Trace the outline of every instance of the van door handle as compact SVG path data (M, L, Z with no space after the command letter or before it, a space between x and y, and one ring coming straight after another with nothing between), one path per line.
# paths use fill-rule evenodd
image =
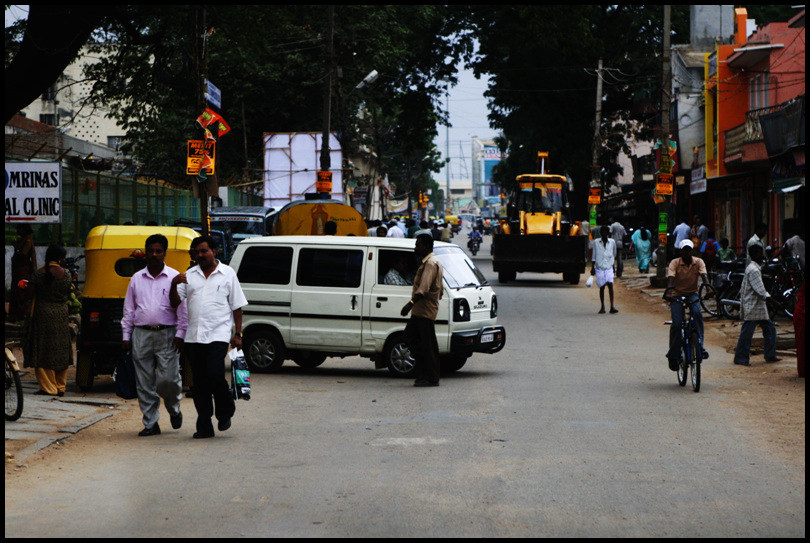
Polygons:
M388 298L386 297L377 297L377 301L384 302L384 301L388 301Z
M353 295L351 299L352 309L353 310L355 310L357 302L357 298L356 295Z

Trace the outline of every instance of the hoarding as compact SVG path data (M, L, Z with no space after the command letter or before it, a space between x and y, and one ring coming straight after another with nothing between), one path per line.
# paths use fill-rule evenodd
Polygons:
M306 193L315 193L317 188L317 173L320 169L320 160L322 133L264 133L264 206L280 208L292 201L303 200ZM329 137L330 158L332 178L331 199L344 200L342 174L342 153L340 144L334 132Z
M5 198L4 223L61 223L62 191L62 175L61 164L57 163L17 162L5 162Z

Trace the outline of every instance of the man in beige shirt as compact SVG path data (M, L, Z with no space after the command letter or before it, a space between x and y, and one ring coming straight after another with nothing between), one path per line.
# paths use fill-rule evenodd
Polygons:
M402 308L401 315L406 316L410 311L411 317L406 327L405 332L415 360L416 372L415 387L439 386L440 366L437 341L435 331L435 322L438 312L438 305L443 293L443 277L442 266L433 253L433 237L428 234L421 234L416 237L415 252L421 263L414 280L411 300Z
M685 317L685 311L684 304L676 297L685 296L690 309L691 318L697 323L703 359L709 358L708 354L703 346L704 329L699 294L699 278L708 286L707 295L713 295L714 293L709 281L705 264L702 259L693 256L694 243L687 239L682 241L679 247L681 257L671 260L667 270L668 285L664 293L664 299L670 302L671 317L670 338L670 345L667 357L671 371L677 371L680 358L681 344L681 335L680 329Z

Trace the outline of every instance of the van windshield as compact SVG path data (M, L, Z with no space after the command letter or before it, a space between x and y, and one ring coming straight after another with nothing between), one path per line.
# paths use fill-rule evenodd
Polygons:
M443 276L449 287L454 288L475 287L488 284L486 279L463 250L457 247L436 247L433 252L442 264L443 272Z
M224 230L229 229L233 234L237 234L253 236L262 236L265 234L264 227L264 223L263 219L259 217L237 216L219 216L210 220L211 228L215 228Z

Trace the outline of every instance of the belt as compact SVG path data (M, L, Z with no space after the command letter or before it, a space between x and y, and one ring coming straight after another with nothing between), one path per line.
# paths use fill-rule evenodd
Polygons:
M173 327L175 326L173 325L136 325L136 329L137 328L153 331L158 331Z

